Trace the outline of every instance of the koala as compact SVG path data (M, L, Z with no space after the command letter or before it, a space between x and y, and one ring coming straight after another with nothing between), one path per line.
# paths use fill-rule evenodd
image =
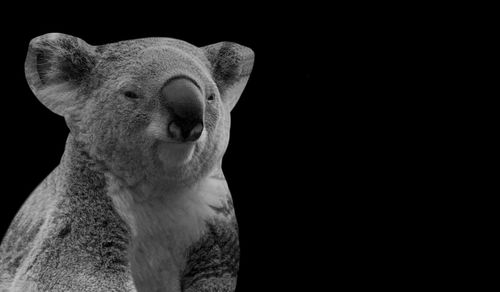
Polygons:
M229 292L235 290L239 261L238 228L230 192L222 170L222 159L228 145L230 130L230 114L245 88L253 67L254 55L252 50L236 43L222 42L200 48L180 40L168 38L146 38L94 46L76 37L58 33L50 33L35 38L30 42L25 64L26 79L32 91L39 101L56 114L64 117L69 133L60 163L35 189L15 216L0 245L0 291L110 291Z

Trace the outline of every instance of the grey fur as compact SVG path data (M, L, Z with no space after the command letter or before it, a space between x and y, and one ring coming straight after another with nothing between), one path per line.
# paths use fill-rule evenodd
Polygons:
M29 86L41 102L54 112L64 117L71 131L60 164L33 192L15 217L0 246L0 291L221 291L234 291L239 259L238 231L231 198L221 167L221 161L229 139L230 113L246 85L253 63L253 51L233 43L220 43L200 48L179 40L163 38L139 39L94 47L77 38L62 34L47 34L31 40L25 65L26 76ZM200 96L216 96L215 101L206 102L204 135L191 146L174 146L164 134L165 124L171 118L158 94L166 81L177 76L188 78L200 88ZM139 100L131 101L124 97L125 91L133 91ZM177 161L176 153L184 154L189 149L186 159Z

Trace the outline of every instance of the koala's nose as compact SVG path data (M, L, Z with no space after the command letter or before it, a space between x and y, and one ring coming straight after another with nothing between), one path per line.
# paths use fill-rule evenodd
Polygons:
M181 120L174 120L169 123L168 129L168 133L170 137L176 140L184 142L196 141L201 135L203 130L203 122L194 122L192 123Z
M204 127L203 123L204 117L204 100L200 91L192 81L183 78L179 78L168 82L163 88L161 92L161 98L170 115L169 123L167 129L169 137L180 142L185 142L196 141L202 134Z

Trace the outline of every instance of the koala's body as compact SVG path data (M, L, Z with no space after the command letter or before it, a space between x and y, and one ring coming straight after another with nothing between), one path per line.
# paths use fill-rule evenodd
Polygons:
M229 141L230 113L243 91L253 66L253 51L241 45L225 42L199 48L179 40L164 38L150 38L127 41L94 47L75 37L53 33L34 38L30 43L25 65L26 76L31 89L41 102L51 110L64 117L70 131L59 166L36 188L15 217L2 241L0 249L0 291L149 291L224 292L234 291L239 262L238 231L230 193L221 168L222 158Z

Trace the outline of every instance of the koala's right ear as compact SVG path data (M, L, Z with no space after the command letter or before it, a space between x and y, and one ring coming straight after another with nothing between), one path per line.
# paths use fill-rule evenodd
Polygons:
M254 61L254 53L250 48L231 42L220 42L208 46L202 47L211 65L212 74L221 94L222 99L231 111L240 97L246 85L253 67Z
M33 92L42 103L51 110L56 113L63 116L74 114L76 109L83 105L84 99L79 92L84 85L91 79L91 73L96 63L96 58L93 48L81 39L68 35L57 33L50 33L35 38L30 42L25 63L25 70L26 78L30 87Z

